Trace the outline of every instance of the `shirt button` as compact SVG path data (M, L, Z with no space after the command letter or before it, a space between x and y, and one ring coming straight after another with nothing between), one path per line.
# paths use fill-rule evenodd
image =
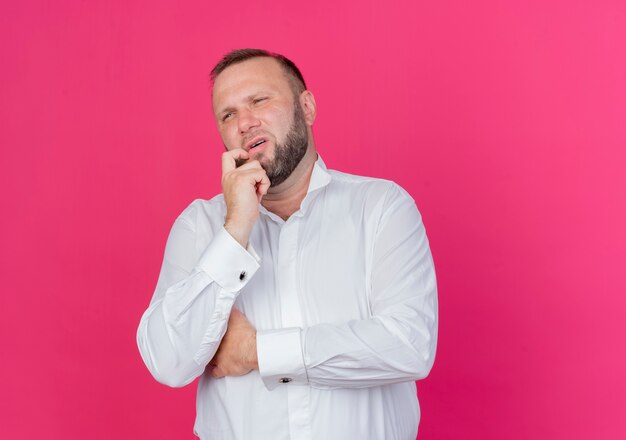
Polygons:
M279 382L282 383L288 383L292 381L292 379L287 377L286 377L279 379Z
M246 276L246 272L244 271L242 271L239 276L239 280L242 281L244 280Z

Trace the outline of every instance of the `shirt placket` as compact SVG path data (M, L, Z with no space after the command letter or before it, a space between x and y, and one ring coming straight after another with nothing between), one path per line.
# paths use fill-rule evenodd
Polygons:
M298 252L298 235L300 224L300 217L292 216L281 228L279 239L278 263L276 273L277 285L281 308L281 321L284 328L296 327L303 328L303 323L300 302L298 296L297 268ZM288 382L283 385L287 387L288 409L290 440L310 440L310 398L308 385L289 384Z

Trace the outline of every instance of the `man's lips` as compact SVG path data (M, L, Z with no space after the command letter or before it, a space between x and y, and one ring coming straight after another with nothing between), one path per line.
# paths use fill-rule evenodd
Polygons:
M255 137L249 141L245 144L244 149L249 152L251 150L265 144L268 140L268 138L266 137Z

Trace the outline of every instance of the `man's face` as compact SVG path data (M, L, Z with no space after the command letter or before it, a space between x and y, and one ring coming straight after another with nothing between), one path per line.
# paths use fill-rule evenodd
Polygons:
M229 151L236 148L241 148L249 152L250 159L258 160L266 171L272 186L279 185L291 174L306 152L308 145L308 129L299 100L295 97L285 74L278 62L270 57L258 57L227 67L215 80L213 90L213 108L222 140Z

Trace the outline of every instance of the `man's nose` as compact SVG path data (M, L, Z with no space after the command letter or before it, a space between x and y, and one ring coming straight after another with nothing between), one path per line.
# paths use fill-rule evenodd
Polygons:
M240 112L238 120L239 127L238 127L241 134L245 133L251 129L260 125L260 121L254 112L246 109Z

